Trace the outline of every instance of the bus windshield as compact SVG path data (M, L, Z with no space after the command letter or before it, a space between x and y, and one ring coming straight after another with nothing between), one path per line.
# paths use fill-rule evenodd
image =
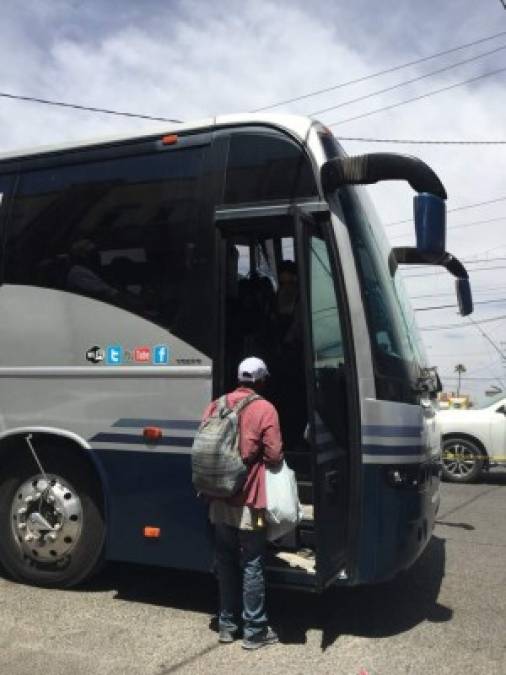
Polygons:
M400 274L391 275L388 263L391 248L374 206L365 188L356 186L339 189L337 195L350 236L359 273L373 350L378 398L391 400L408 401L415 398L421 369L427 366L427 358L409 299ZM342 150L332 135L321 133L320 137L327 159L342 155Z
M345 221L348 226L362 285L363 295L373 347L376 375L379 396L393 400L404 400L411 397L422 368L428 364L414 315L400 273L392 276L389 269L388 260L391 249L374 207L365 189L361 187L341 189L339 195ZM412 391L408 394L406 385Z

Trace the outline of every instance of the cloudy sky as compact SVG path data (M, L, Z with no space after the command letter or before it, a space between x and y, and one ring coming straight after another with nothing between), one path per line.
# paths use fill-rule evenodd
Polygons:
M495 35L494 39L384 75L280 106L274 110L312 115L331 126L336 136L387 139L506 140L506 13L499 0L413 0L372 2L368 0L277 0L187 0L23 0L3 0L0 28L1 63L0 92L72 102L78 104L186 120L222 113L251 111ZM494 317L506 316L506 146L397 145L342 140L348 154L387 150L417 154L436 169L448 189L448 249L462 260L471 261L468 266L477 303L473 318L492 341L506 349L506 321ZM0 151L103 135L161 128L159 123L58 108L0 98ZM432 364L438 365L448 388L452 388L455 364L462 361L467 367L464 389L480 397L487 387L506 378L500 355L482 334L452 308L417 312ZM405 273L408 290L417 308L454 303L453 284L447 274L411 268ZM384 184L370 189L385 224L410 218L412 193L404 185ZM427 98L351 121L344 120L480 76L484 77ZM387 226L393 245L412 244L412 224L406 222ZM481 55L486 55L404 86L354 102L358 98Z

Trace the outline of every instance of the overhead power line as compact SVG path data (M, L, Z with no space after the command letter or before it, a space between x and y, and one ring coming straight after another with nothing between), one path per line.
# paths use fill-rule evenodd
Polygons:
M493 76L506 71L506 67L487 72L451 85L446 86L396 103L385 106L348 118L343 119L338 121L325 124L329 127L335 126L364 118L380 112L384 112L407 104L433 96L482 79Z
M464 205L452 208L447 210L447 214L448 213L475 208L481 206L499 202L506 201L506 195L487 200ZM383 227L390 227L408 222L412 222L412 217L401 220L387 223ZM505 218L495 218L484 221L479 221L480 223L491 222L495 220L502 220ZM475 224L476 223L471 223L468 225Z
M249 112L260 112L268 110L284 105L306 99L355 84L387 74L443 56L452 53L501 37L506 35L506 31L502 31L492 35L442 51L401 64L340 83L291 98L287 99L265 106L254 109Z
M496 381L500 384L501 388L504 388L504 382L496 375L495 370L497 369L497 365L500 363L500 359L496 359L495 361L488 359L486 363L484 363L480 366L471 368L471 370L462 375L462 380L467 379L465 380L481 379L475 375L487 370L493 374L483 379L492 379ZM453 375L449 375L446 379L460 379ZM459 358L464 355L459 349Z
M444 304L446 305L441 305L429 307L415 308L414 309L415 312L431 311L443 309L451 308L455 307L455 304ZM506 298L502 298L498 299L495 299L483 301L473 301L473 305L481 305L502 302L502 303L506 302Z
M506 314L478 321L471 320L471 323L468 324L464 323L458 323L448 324L448 325L420 327L420 330L425 331L434 331L451 329L456 328L464 328L468 327L472 325L476 326L480 324L491 323L497 321L501 321L506 319Z
M474 326L486 340L490 343L497 353L499 353L502 359L505 359L506 357L505 353L501 349L485 330L481 328L479 324L484 322L477 322L473 320L470 316L466 316L472 326Z
M175 123L182 123L181 120L162 117L157 117L150 115L129 112L88 106L66 102L40 98L22 95L18 95L6 92L0 92L0 97L15 100L42 104L91 112L142 119Z
M497 380L496 376L491 375L490 377L468 377L462 374L461 380L472 381L476 381L483 382L481 381L489 382L494 379ZM444 381L446 380L457 381L459 377L453 376L440 374L440 378Z
M340 141L355 142L380 143L383 144L405 144L428 145L476 146L485 146L506 145L506 140L448 140L444 139L440 140L422 139L392 139L365 137L358 137L336 136L336 139Z
M506 261L506 257L496 257L492 258L471 259L473 258L464 259L464 258L460 259L460 262L467 264L487 263L492 262L502 261ZM408 269L421 268L426 268L430 263L425 264L410 264Z
M397 89L417 82L422 80L470 63L486 57L490 55L506 49L506 45L502 45L494 49L454 63L418 76L372 92L342 102L331 106L308 113L311 116L315 116L359 102Z
M423 273L419 274L403 275L403 279L410 279L419 277L423 277L428 279L432 277L449 274L447 271L437 271L429 274L425 273L424 275ZM488 271L501 270L506 269L506 266L493 266L491 267L475 268L469 271L473 273L473 274L477 272Z
M455 293L436 293L432 292L434 293L412 296L410 296L410 300L426 298L435 298L435 296L440 297L453 297ZM477 293L488 293L494 291L502 291L506 290L504 286L499 286L491 287L483 289L475 289L473 286L473 296Z
M463 229L469 227L483 224L487 224L493 222L500 222L506 220L506 216L494 218L476 221L468 222L470 223L459 224L447 227L447 231L458 229ZM392 236L389 236L389 239L392 240L402 238L411 232L411 230L406 232ZM404 223L409 221L413 222L413 219L407 219ZM389 224L384 227L389 227L393 224ZM502 248L499 245L495 248ZM494 250L493 248L488 250Z
M430 351L429 355L431 359L435 357L439 358L442 357L448 357L452 359L455 359L456 354L455 350L448 352L441 352L437 351L437 352L432 351L431 345L428 345ZM461 351L459 348L458 354L460 359L462 357L479 356L484 356L483 348L479 351Z

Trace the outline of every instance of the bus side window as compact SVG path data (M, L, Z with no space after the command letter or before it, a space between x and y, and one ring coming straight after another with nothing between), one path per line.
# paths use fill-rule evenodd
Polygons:
M311 197L318 194L312 166L299 145L278 133L265 133L236 133L231 135L228 159L224 203L229 204Z
M192 147L166 153L156 153L34 170L21 174L7 234L5 277L6 283L37 286L83 295L117 306L162 326L206 353L211 351L212 298L213 276L212 269L213 241L208 223L201 223L200 187L204 152L203 147Z

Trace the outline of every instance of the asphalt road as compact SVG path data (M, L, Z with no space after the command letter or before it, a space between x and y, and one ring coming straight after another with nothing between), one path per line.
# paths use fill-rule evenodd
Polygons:
M51 591L27 587L0 578L0 675L96 675L168 675L172 673L303 674L325 673L339 675L423 675L430 673L469 675L506 673L506 472L495 471L475 486L443 485L442 503L435 534L425 554L411 570L390 583L373 587L341 590L319 597L293 592L271 590L269 595L271 619L283 643L250 653L241 649L240 644L219 645L210 625L216 602L215 583L210 576L113 564L87 586L71 591Z

